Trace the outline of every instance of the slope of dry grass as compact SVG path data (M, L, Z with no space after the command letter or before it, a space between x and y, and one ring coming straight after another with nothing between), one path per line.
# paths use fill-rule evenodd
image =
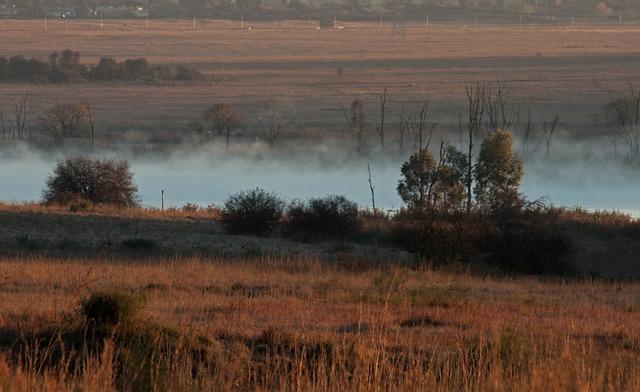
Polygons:
M195 333L223 344L227 356L235 353L232 367L221 367L232 380L227 384L217 383L223 375L215 373L193 379L184 358L168 354L172 368L170 390L205 389L215 385L223 389L350 390L585 390L634 390L640 387L640 326L638 315L640 292L639 284L523 278L483 278L429 269L413 270L399 268L351 270L328 265L311 258L267 258L229 260L192 258L120 262L116 260L85 259L1 258L0 328L5 331L37 332L49 325L63 325L74 316L79 301L92 292L115 289L135 293L145 299L142 317L183 334ZM0 367L0 384L11 390L41 389L58 390L75 386L81 390L112 389L117 341L108 343L99 355L84 359L84 373L50 372L28 365L48 351L30 352L32 361L20 368L7 357ZM301 348L322 343L326 349L319 358ZM284 349L265 357L256 343ZM167 389L166 379L160 374L153 380L160 389Z

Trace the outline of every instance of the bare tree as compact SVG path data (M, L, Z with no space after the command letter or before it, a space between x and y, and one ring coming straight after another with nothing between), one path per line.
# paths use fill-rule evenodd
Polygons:
M264 135L267 142L270 146L274 146L276 142L285 131L290 127L292 122L283 109L278 101L274 98L268 98L263 104L262 108L257 115L257 119L262 132Z
M419 151L429 148L433 133L437 125L437 122L428 122L429 109L430 107L429 101L426 101L416 113L409 115L409 123L414 146ZM428 138L425 141L425 130L429 132Z
M90 104L86 103L86 111L87 119L90 129L90 137L91 147L93 150L94 146L95 122L95 121Z
M531 138L535 132L534 117L531 111L527 109L527 116L525 121L521 123L522 133L521 141L522 143L522 149L524 157L527 158L531 156L532 152L530 149L530 144Z
M630 82L627 82L628 90L628 96L615 99L605 106L605 115L613 116L620 127L622 139L628 147L630 158L636 163L640 162L640 90Z
M488 83L484 84L486 99L486 112L485 127L488 133L500 129L505 130L510 128L517 122L519 110L512 108L511 98L507 87L504 83L497 82L495 83Z
M2 139L5 139L6 137L6 130L4 114L4 108L2 107L0 107L0 130L2 135Z
M27 123L27 119L30 112L29 101L29 97L27 93L25 93L18 98L14 105L14 132L13 137L20 139L24 136L24 131L26 127Z
M554 133L559 119L558 115L556 114L552 121L548 122L545 118L541 125L541 131L542 129L544 144L545 142L546 157L550 157L550 151L552 139Z
M211 124L211 129L221 135L224 134L225 138L225 145L228 149L230 142L230 138L233 133L241 128L241 119L240 114L227 104L215 104L205 111L204 117Z
M613 148L614 159L617 159L618 157L618 133L614 132L609 138L609 142L610 142Z
M400 154L404 154L405 150L405 139L407 134L410 130L410 122L408 117L403 109L399 117L398 137L397 141L399 149Z
M380 93L379 100L380 122L377 128L377 130L380 140L381 149L384 153L385 149L385 118L386 107L387 95L387 88L383 88L385 89L381 95Z
M85 136L86 132L85 126L87 125L87 106L83 104L76 104L66 103L64 104L58 104L53 106L39 115L39 120L45 132L51 137L59 142L63 142L69 138Z
M346 120L349 126L356 136L356 149L358 153L364 153L366 149L366 128L363 102L358 99L354 99L351 104L349 110L343 107L342 108Z
M466 208L468 215L471 211L472 203L472 192L474 165L473 160L474 138L480 138L481 128L486 111L487 99L487 83L476 82L472 84L467 85L465 89L465 93L467 100L467 120L466 124L462 124L462 119L460 119L460 129L466 129L468 136L467 161L467 172L465 176L466 184L467 203Z

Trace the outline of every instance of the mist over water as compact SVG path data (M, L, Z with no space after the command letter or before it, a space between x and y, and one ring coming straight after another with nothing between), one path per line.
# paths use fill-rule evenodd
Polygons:
M139 198L144 206L160 207L161 191L165 191L165 206L181 206L187 203L196 203L200 205L222 204L229 194L257 187L276 192L289 201L342 193L362 206L371 206L371 196L368 182L367 161L358 159L334 161L292 158L293 159L246 156L234 156L208 152L189 154L182 153L165 156L136 158L127 154L139 189ZM525 162L525 176L520 190L530 199L545 197L548 202L558 206L578 206L589 209L617 210L640 217L640 172L603 158L577 153L569 147L562 147L563 154L550 159L540 156ZM47 177L63 154L43 154L35 153L26 148L0 153L0 200L14 202L39 200ZM402 160L370 160L377 207L392 210L402 206L396 191ZM114 157L120 155L104 153L103 156Z

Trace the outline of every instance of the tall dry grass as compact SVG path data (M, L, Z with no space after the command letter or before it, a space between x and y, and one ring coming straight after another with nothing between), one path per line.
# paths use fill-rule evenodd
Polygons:
M36 257L0 259L0 326L3 357L0 361L0 387L4 390L129 390L141 388L153 390L452 390L476 391L635 390L640 389L640 285L635 283L528 278L491 278L427 268L419 270L396 267L361 269L346 269L307 257L236 259L175 259L127 261L92 259L58 260ZM142 331L170 331L151 334L150 355L139 362L140 370L123 369L123 355L131 349L117 336L95 349L72 350L63 338L78 319L78 304L92 292L116 289L141 296L145 303L140 319ZM29 337L44 331L56 331L38 345ZM194 346L203 354L193 357ZM7 336L20 337L7 342Z

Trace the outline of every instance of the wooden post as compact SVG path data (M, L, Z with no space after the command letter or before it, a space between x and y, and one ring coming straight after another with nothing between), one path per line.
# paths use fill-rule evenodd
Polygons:
M161 190L161 211L164 211L164 190Z

